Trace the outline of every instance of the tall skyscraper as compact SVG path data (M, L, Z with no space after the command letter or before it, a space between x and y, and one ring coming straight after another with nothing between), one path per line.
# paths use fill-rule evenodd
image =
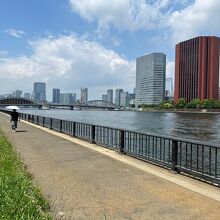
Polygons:
M107 101L107 96L108 95L104 94L102 96L102 101Z
M34 84L34 88L33 95L34 99L38 101L46 101L46 83L40 82L35 82Z
M220 42L220 38L213 36L201 36L182 42L176 45L175 75L175 84L174 99L176 103L179 98L185 98L188 102L193 99L198 98L202 100L210 98L218 99L219 76L219 72Z
M121 92L120 99L120 106L125 106L123 107L128 106L129 106L131 101L133 101L134 103L135 95L134 93L125 92Z
M141 104L157 104L161 103L164 99L165 95L165 86L166 64L166 55L162 53L153 53L137 58L136 61L136 107Z
M166 95L166 96L171 97L172 96L173 98L173 78L166 78L166 87L165 85L166 90L165 88L166 92L165 91Z
M123 91L123 89L116 89L115 92L115 104L119 106L121 106L120 100L121 98L121 94Z
M112 89L108 89L107 92L107 101L113 103L113 90Z
M126 92L122 92L120 98L120 105L123 106L127 106L129 101L128 100L128 94L130 93Z
M24 98L31 99L31 93L24 93Z
M69 105L73 104L73 103L72 99L73 101L72 93L60 93L60 103L65 105Z
M60 89L54 88L53 89L53 103L60 103Z
M86 102L88 101L88 88L83 88L82 86L81 91L80 101L83 102L81 103Z
M21 98L22 92L21 90L15 90L15 92L13 92L13 96L17 98Z
M76 102L76 93L73 93L72 96L72 101L75 102Z

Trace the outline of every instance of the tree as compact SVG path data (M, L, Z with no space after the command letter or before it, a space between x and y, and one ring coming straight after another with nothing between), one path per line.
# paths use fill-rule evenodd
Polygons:
M174 101L165 101L161 103L160 104L160 108L166 109L170 109L174 107L173 102Z
M202 107L203 109L207 109L214 108L214 100L212 99L206 99L202 101Z
M185 108L186 104L186 100L184 98L180 98L176 104L175 107L179 109Z
M190 102L186 104L186 108L198 109L202 107L202 101L199 99L197 98L190 101Z

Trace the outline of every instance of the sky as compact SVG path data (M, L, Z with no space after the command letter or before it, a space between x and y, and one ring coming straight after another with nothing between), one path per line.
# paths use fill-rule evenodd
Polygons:
M79 99L80 87L88 87L90 100L95 99L101 99L101 95L108 89L122 88L126 91L132 92L135 86L136 70L136 58L152 52L161 52L167 55L167 64L166 73L167 77L174 77L175 61L175 45L180 42L201 35L211 35L220 36L219 22L220 18L220 0L214 0L0 0L0 94L11 93L17 89L27 92L33 92L33 83L38 81L47 83L47 98L51 99L52 88L60 88L62 92L76 92Z

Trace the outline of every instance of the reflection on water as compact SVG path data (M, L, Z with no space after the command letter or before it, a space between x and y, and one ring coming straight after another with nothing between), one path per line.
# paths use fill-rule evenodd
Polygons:
M165 135L177 137L182 138L187 138L196 140L214 142L220 144L220 115L211 113L168 113L146 112L107 111L88 111L54 110L21 110L23 112L50 117L69 120L101 125L112 127L127 129L135 131L143 132L154 133L161 135Z

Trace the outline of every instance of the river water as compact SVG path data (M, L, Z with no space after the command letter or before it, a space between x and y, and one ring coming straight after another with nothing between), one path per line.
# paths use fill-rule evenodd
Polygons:
M21 112L43 116L51 117L55 118L87 123L131 130L141 132L150 133L188 139L211 142L215 143L220 144L220 114L212 113L172 113L150 112L143 112L121 111L102 111L64 110L21 110Z

